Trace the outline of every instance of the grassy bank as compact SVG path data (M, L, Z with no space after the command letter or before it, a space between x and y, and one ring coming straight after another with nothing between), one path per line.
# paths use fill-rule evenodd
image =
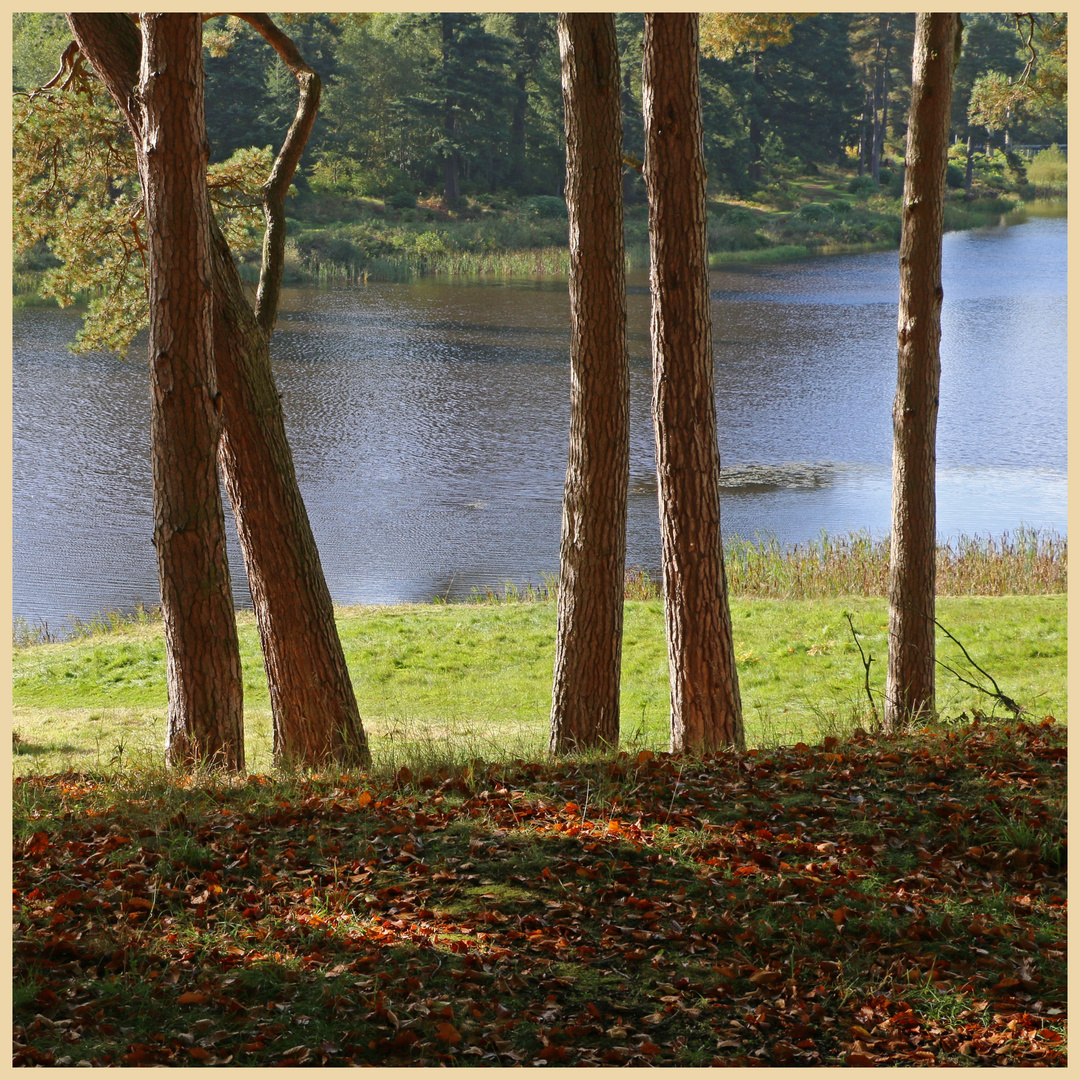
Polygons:
M1064 1066L1066 1043L1066 745L1062 726L1049 721L926 729L907 739L855 738L692 762L641 752L588 762L482 764L388 777L205 779L194 785L147 771L16 780L14 791L13 1061L16 1066L585 1065L692 1066Z
M391 773L405 764L415 771L473 759L540 758L546 748L556 607L549 602L409 605L339 610L340 632L379 772ZM19 740L14 761L17 774L156 763L161 760L166 702L164 645L160 625L151 624L66 642L14 649L14 713ZM883 689L887 630L886 602L879 598L849 597L809 601L745 598L732 601L735 645L750 746L818 740L871 722L862 661L846 617L849 613L863 649L872 655L870 683L876 704ZM1066 716L1066 600L1063 595L941 598L937 616L1008 695L1036 716ZM668 687L661 601L641 600L627 603L623 649L622 744L629 749L663 750L667 747ZM248 765L255 771L271 768L269 700L253 617L242 613L239 619L244 678ZM949 717L994 711L994 701L943 669L939 674L939 709ZM939 658L968 680L990 688L954 643L939 633Z
M290 199L285 281L291 284L351 285L368 281L406 281L429 275L474 278L566 278L569 272L568 227L564 200L551 196L477 195L450 209L439 199L349 197L306 190ZM713 196L708 205L710 265L718 267L735 262L776 262L817 254L857 252L897 247L900 235L902 169L884 170L880 186L839 167L821 169L812 176L780 175L748 199ZM1010 182L1004 169L990 170L970 194L950 188L946 209L946 229L966 229L999 222L1004 214L1023 212L1024 200L1064 198L1065 187ZM624 211L628 269L645 269L648 264L648 210L643 203L630 203ZM37 250L17 256L14 277L16 304L36 304L37 283L52 257ZM255 281L261 253L257 247L238 253L243 275Z

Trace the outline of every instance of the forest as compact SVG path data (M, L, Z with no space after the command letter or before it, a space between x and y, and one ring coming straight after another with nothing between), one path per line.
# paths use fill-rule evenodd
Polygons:
M290 244L286 275L298 280L448 270L565 271L565 214L564 126L554 14L427 13L285 16L285 26L323 81L323 98L288 201ZM868 195L899 198L909 102L914 15L834 13L805 16L704 17L702 33L701 90L710 202L710 252L823 244L896 244L899 234L896 210L867 203ZM1042 18L1030 42L1007 14L964 14L963 47L955 76L951 114L950 189L965 196L969 215L988 197L1035 193L1038 174L1024 175L1032 153L1067 142L1063 79L1065 19ZM282 60L243 22L220 15L205 23L206 115L212 162L242 171L252 152L274 145L295 111L295 85ZM645 262L641 51L643 15L622 13L616 19L620 57L626 223L631 264ZM14 18L14 87L26 92L55 75L59 53L69 39L62 15L18 12ZM841 173L840 199L825 202L791 184L796 179L834 180ZM40 248L15 260L28 288L50 261ZM254 276L259 244L253 237L247 251L233 243ZM763 230L762 209L778 211L781 219ZM964 223L959 203L949 210L957 225ZM514 261L507 253L525 250L536 254ZM1012 84L1034 90L1020 100Z

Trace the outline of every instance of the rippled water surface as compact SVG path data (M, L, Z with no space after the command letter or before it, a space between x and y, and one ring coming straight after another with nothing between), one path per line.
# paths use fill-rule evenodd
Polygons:
M464 285L428 282L371 285L353 290L288 290L272 350L297 466L332 594L341 603L420 600L513 581L524 582L556 570L569 418L568 303L565 283ZM773 534L786 543L851 529L888 530L892 399L895 386L897 255L887 252L713 272L712 289L725 534ZM49 624L157 599L149 463L149 404L143 345L136 343L127 362L106 354L75 356L65 348L79 322L69 311L16 311L14 330L14 611ZM999 535L1024 523L1066 532L1066 221L1037 218L1019 226L950 234L945 239L942 380L938 441L939 532ZM659 544L649 403L648 288L643 276L629 283L632 419L629 563L657 568ZM234 535L233 572L238 601L250 604Z

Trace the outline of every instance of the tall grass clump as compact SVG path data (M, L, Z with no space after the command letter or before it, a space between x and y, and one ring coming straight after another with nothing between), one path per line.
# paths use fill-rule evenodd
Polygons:
M160 607L146 608L140 601L130 613L115 609L102 612L85 620L74 616L68 616L68 626L63 628L50 627L47 621L41 620L34 625L22 616L16 616L13 620L13 647L20 648L69 640L87 639L95 636L119 633L135 627L152 625L161 621Z
M1033 185L1038 189L1050 189L1063 191L1067 189L1067 157L1057 145L1053 145L1037 153L1027 167L1026 176L1028 183Z
M805 599L839 595L886 596L888 583L889 539L858 532L834 538L823 533L820 539L785 547L773 537L748 541L734 536L724 545L729 587L734 595L792 599ZM959 536L937 547L937 594L943 596L987 596L1062 593L1067 589L1067 540L1052 532L1022 527L1012 534L1005 532L999 539Z
M819 539L783 546L774 535L749 539L729 535L724 542L725 565L730 591L734 596L794 600L844 596L883 597L887 595L890 538L875 538L865 531L836 536L823 533ZM1053 595L1067 591L1067 539L1047 530L1021 527L1013 533L1005 532L999 538L958 536L937 547L937 594L941 596ZM499 588L474 589L467 601L474 604L541 603L557 600L558 576L545 573L539 585L508 582ZM625 577L625 599L632 602L662 598L662 579L643 567L629 567Z

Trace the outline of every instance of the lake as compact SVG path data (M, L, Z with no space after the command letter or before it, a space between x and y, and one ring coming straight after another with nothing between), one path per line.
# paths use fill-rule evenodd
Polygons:
M272 352L297 468L332 595L340 603L416 601L530 580L557 571L569 418L568 298L565 282L467 283L427 280L335 290L287 289ZM715 271L711 274L724 535L774 535L785 544L853 530L887 533L890 513L891 410L896 368L897 253L884 252ZM137 342L126 361L104 352L76 357L65 348L79 324L74 312L24 308L13 315L13 614L60 629L66 619L157 602L149 457L149 395L143 342ZM938 435L938 523L940 536L1001 534L1022 524L1067 532L1066 427L1066 219L1034 218L1021 224L945 236L941 399ZM660 559L651 423L647 279L631 274L628 298L632 425L628 563L657 571ZM232 523L231 556L238 604L251 606Z

